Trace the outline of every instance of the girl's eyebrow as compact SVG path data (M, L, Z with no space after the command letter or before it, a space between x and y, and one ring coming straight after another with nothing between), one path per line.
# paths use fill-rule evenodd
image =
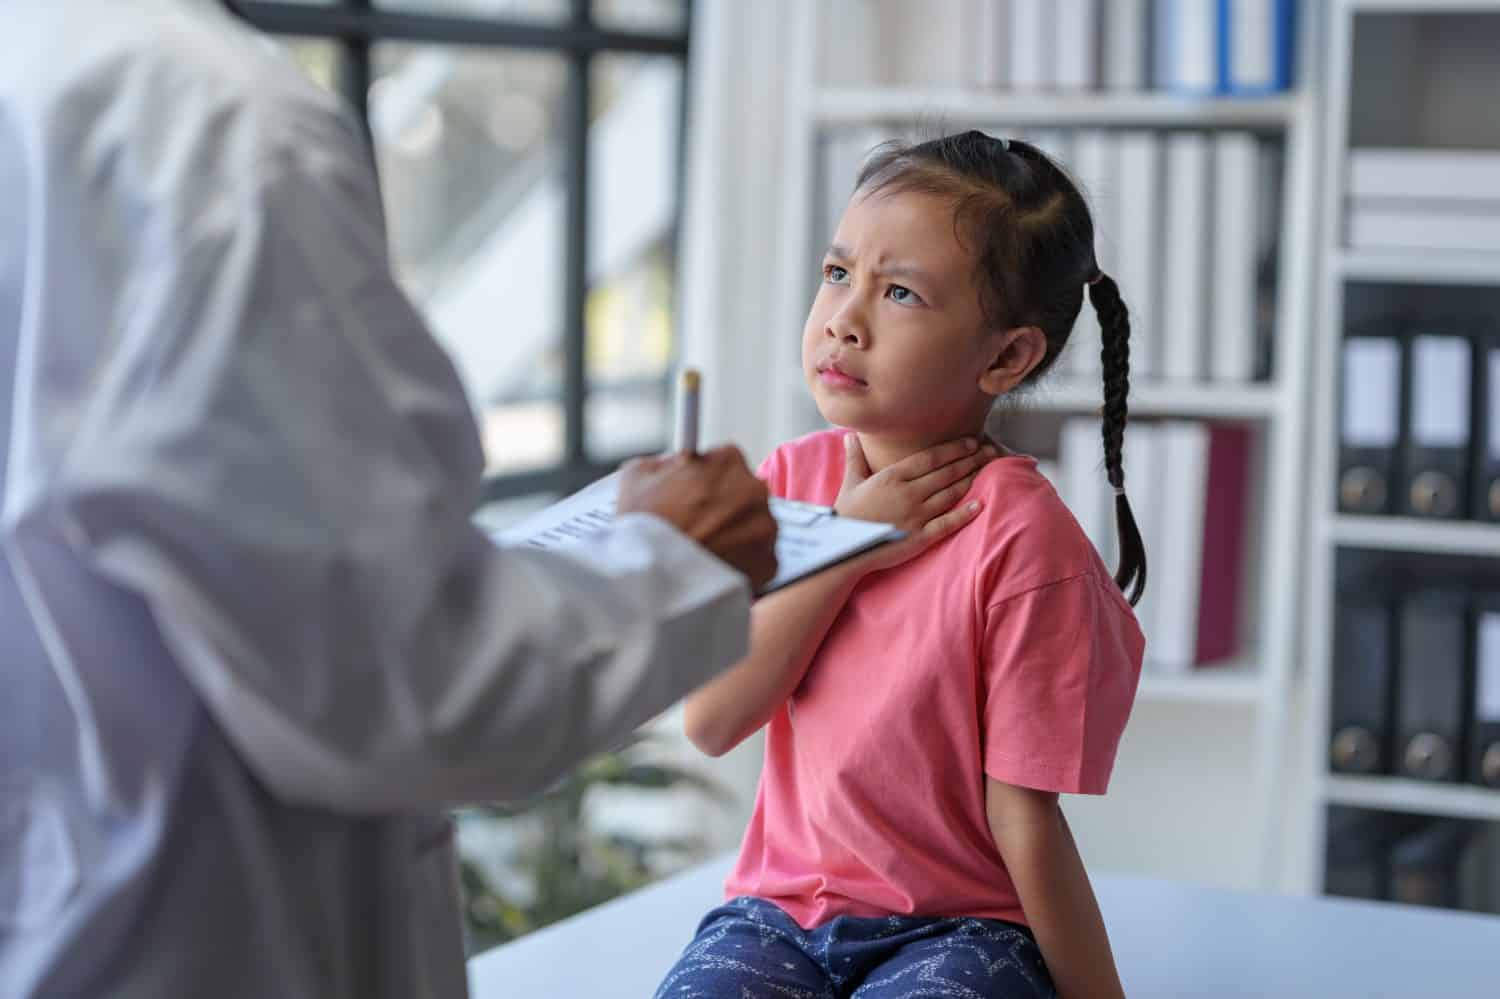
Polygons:
M876 273L886 277L901 277L923 281L930 281L931 277L926 271L913 265L896 262L874 268ZM829 246L824 256L844 261L851 260L851 252L845 247L835 242Z

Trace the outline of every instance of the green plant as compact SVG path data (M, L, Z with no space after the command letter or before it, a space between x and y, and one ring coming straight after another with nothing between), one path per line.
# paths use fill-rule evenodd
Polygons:
M475 856L460 856L467 946L471 954L510 940L642 886L668 872L702 858L707 846L702 836L641 837L600 831L590 819L588 801L601 788L626 788L655 792L693 790L723 804L730 794L711 778L687 769L650 760L651 736L638 735L618 751L591 758L547 792L526 801L466 809L460 821L508 823L521 833L509 866L524 877L530 890L506 892Z

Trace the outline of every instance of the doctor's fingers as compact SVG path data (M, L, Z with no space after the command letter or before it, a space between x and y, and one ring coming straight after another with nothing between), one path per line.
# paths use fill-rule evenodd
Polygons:
M738 446L725 444L714 448L700 454L696 458L723 474L732 475L741 472L751 475L753 474L743 453Z
M757 588L774 576L776 569L775 546L779 526L770 512L766 485L745 471L716 488L708 499L694 511L687 533L708 550L747 576Z
M733 550L730 556L725 559L746 575L754 589L759 590L773 579L778 569L775 547L778 528L776 522L767 509L764 513L757 511L735 522L731 529L737 543L732 545Z

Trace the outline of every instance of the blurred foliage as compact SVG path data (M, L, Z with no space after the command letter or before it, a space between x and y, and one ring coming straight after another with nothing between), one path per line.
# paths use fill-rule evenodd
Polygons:
M592 792L607 787L652 792L694 791L723 804L731 799L726 788L701 773L648 759L653 737L640 733L618 751L591 758L547 792L525 801L464 809L463 821L525 822L529 828L511 864L532 883L526 898L509 895L489 876L477 858L463 855L460 860L467 944L470 954L496 946L640 887L661 876L705 857L708 845L702 836L641 837L599 830L591 820L587 802Z

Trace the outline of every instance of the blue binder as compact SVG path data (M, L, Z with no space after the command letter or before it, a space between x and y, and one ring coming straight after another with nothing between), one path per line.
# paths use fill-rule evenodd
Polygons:
M1219 93L1235 96L1263 96L1287 91L1293 85L1297 7L1297 0L1218 0ZM1250 66L1237 50L1236 40L1251 45L1247 39L1235 37L1245 31L1247 22L1264 24L1263 38L1257 37L1253 43L1256 50L1254 64ZM1265 71L1249 81L1244 77L1259 66Z

